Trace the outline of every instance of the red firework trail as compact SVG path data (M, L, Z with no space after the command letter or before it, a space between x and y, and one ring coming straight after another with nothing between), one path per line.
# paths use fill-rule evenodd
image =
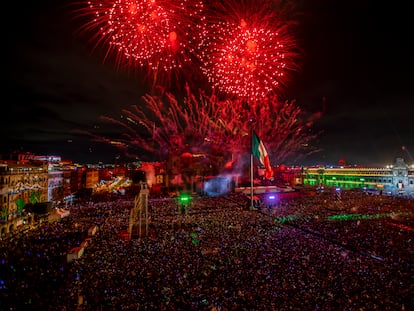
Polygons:
M206 31L203 2L197 0L95 0L88 2L88 6L76 12L81 16L86 16L91 20L83 26L82 30L94 33L93 37L97 45L102 44L107 47L107 55L115 53L118 63L129 66L144 68L150 72L154 77L161 75L166 76L188 64L197 60L199 48L204 44Z
M214 87L226 94L235 96L242 99L251 100L260 100L269 94L279 91L285 86L291 72L297 69L297 54L294 40L288 31L288 25L279 19L266 3L259 4L253 1L245 1L241 3L233 3L229 1L220 8L209 26L210 32L207 50L204 54L204 66L203 70Z

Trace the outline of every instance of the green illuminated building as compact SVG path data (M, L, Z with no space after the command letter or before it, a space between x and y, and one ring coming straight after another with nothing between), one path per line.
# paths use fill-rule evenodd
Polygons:
M408 166L402 158L396 158L394 164L386 167L379 167L375 168L369 167L355 167L351 166L327 167L307 167L303 169L303 183L306 185L317 186L340 187L346 189L361 189L377 191L381 193L393 195L404 195L414 197L414 165Z

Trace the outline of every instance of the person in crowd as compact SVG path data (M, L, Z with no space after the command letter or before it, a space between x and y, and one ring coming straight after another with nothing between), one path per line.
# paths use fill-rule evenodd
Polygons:
M182 216L174 198L159 198L150 200L150 227L153 232L140 238L121 239L119 233L128 228L133 200L114 199L78 204L72 207L70 215L57 222L45 223L30 231L0 244L0 310L258 310L409 310L414 308L414 250L412 246L414 237L414 202L403 198L375 196L350 191L342 193L340 209L330 194L323 194L282 200L270 207L252 211L245 208L245 198L238 193L220 197L205 197L193 198L191 208ZM68 251L90 238L81 257L71 262L66 261ZM88 237L88 229L95 225L99 228L93 237Z

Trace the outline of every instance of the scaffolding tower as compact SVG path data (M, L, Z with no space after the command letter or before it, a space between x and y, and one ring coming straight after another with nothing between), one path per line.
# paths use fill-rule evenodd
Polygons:
M129 232L129 238L138 237L140 240L143 236L147 237L149 232L149 226L148 203L148 199L149 193L148 184L145 182L140 182L140 190L139 194L135 198L134 203L134 207L130 210L129 227L128 234Z

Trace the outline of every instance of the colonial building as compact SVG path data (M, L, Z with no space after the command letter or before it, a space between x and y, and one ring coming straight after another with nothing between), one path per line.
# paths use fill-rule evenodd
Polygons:
M48 166L48 197L47 201L54 202L63 202L64 197L63 188L64 181L63 172L60 168L60 166L49 163Z
M85 188L88 189L94 189L99 182L99 173L97 169L93 168L92 169L88 168L84 173L85 173Z
M9 233L25 223L30 223L34 221L34 215L26 212L25 207L28 203L34 204L48 201L48 164L42 161L28 160L21 162L19 161L7 160L0 163L0 216L1 234Z
M311 185L316 186L323 185L336 187L340 187L345 189L358 188L377 191L379 193L394 195L414 196L414 166L405 163L403 158L396 158L394 164L386 167L309 167L303 168L303 181L305 185Z

